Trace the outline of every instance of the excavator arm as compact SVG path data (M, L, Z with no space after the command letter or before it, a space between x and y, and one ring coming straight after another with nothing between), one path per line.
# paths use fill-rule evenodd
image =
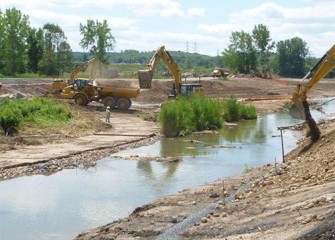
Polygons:
M76 66L70 74L69 79L66 81L61 80L57 79L52 82L51 87L51 92L55 93L59 93L67 86L73 84L76 76L79 72L84 71L85 71L87 67L92 66L91 75L92 78L95 74L96 68L98 66L96 66L99 62L98 58L94 58L80 65Z
M180 91L181 79L180 71L178 66L171 56L167 50L166 52L165 46L160 46L155 53L151 59L145 70L139 70L138 75L140 83L140 88L145 89L151 88L151 83L153 75L153 71L154 71L159 61L162 60L167 66L173 77L175 81L175 83L174 90L179 94Z
M295 91L292 96L291 100L293 104L292 108L290 109L290 113L292 117L301 119L305 119L305 111L301 102L306 101L308 92L324 77L335 67L335 45L333 45L320 59L309 71L303 79L298 83ZM309 81L305 83L303 82L310 77Z
M86 70L88 68L86 67L92 66L91 77L92 77L95 72L96 68L96 66L99 62L99 60L98 58L94 58L88 61L83 64L76 66L71 73L68 82L68 84L72 84L75 78L78 73Z

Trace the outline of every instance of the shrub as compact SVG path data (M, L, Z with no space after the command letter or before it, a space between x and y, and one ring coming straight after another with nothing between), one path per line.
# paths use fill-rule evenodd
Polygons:
M237 121L241 119L241 113L240 108L241 110L241 106L237 101L237 100L235 96L231 95L228 99L224 100L224 119L229 122L232 122Z
M63 106L52 99L38 98L34 98L30 100L22 99L5 100L0 102L1 107L0 110L0 128L7 134L12 130L18 130L21 126L30 124L31 125L36 125L41 128L51 126L57 125L65 122L72 118L71 113L65 110Z
M241 104L240 110L241 112L241 118L246 120L255 119L257 118L257 112L256 107L252 106L245 106Z
M219 101L215 100L208 99L202 96L196 95L192 95L187 97L181 97L175 100L172 100L164 104L161 109L159 117L163 134L168 137L172 137L186 134L193 131L197 131L201 130L218 128L223 125L222 114L222 107Z
M237 102L236 98L232 96L223 101L203 97L205 96L196 95L192 95L187 97L181 97L175 100L169 101L162 106L159 116L159 120L161 124L162 133L168 137L174 137L180 135L186 134L193 131L199 131L209 129L222 128L224 120L229 121L237 121L241 119L253 119L257 118L256 108L245 106Z

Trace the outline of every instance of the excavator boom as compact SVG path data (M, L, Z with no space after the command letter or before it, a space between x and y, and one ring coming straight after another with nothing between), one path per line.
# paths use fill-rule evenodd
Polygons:
M291 109L290 108L290 113L292 117L301 119L305 119L305 111L302 102L307 100L307 93L324 77L335 67L335 45L333 45L320 59L309 71L303 79L298 83L295 91L292 96L291 101L292 99L293 105ZM305 82L310 76L310 78L305 84Z
M173 86L172 91L169 95L169 97L175 97L180 94L187 95L188 93L197 91L199 92L203 92L203 87L199 84L182 84L180 70L177 64L173 59L168 51L166 51L165 46L160 46L155 53L151 59L145 70L139 70L138 75L140 87L142 89L150 89L153 76L153 72L157 65L160 60L161 60L165 63L172 75L175 81Z
M86 70L88 68L86 67L92 66L91 77L93 77L93 73L94 75L96 69L96 65L99 63L99 59L98 58L94 58L74 68L70 75L68 84L72 84L73 82L73 81L78 73Z
M180 71L178 66L171 56L167 50L166 52L165 46L160 46L155 53L151 59L145 70L139 70L138 75L140 83L140 88L145 89L150 89L151 87L151 83L153 75L153 72L160 60L161 60L166 64L174 78L175 82L175 88L177 92L180 87L181 79Z

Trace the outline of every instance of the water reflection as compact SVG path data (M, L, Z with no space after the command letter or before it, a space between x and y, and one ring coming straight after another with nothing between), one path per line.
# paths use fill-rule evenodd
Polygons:
M150 183L157 192L158 193L162 193L166 186L167 185L171 183L171 178L174 174L176 171L178 167L178 162L171 162L160 164L162 168L160 171L157 171L157 167L152 164L158 165L157 164L150 161L138 161L137 165L138 173L146 177L148 182L150 182Z

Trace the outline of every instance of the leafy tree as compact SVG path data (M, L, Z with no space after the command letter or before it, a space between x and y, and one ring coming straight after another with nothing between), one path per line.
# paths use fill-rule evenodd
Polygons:
M232 70L236 72L245 73L250 73L256 71L256 52L252 44L253 43L251 35L243 31L238 32L232 32L230 39L230 43L227 49L223 52L223 62Z
M0 30L2 36L0 41L1 45L1 50L2 60L4 63L3 73L9 75L15 75L19 73L25 72L26 68L26 64L27 56L26 52L27 48L27 39L29 35L29 29L30 31L29 23L29 19L27 15L22 15L20 11L14 8L10 9L7 9L4 14L0 21L1 23Z
M286 77L303 77L305 73L305 61L308 51L307 45L305 41L298 37L294 37L294 38L286 40L280 41L277 43L278 65L279 75Z
M115 40L111 33L111 30L108 25L105 19L102 23L97 20L96 21L92 20L87 20L87 25L80 24L80 32L83 36L80 42L80 44L84 50L90 48L90 53L95 57L99 59L101 63L108 63L107 55L107 51L114 49Z
M73 62L73 58L71 48L69 44L66 42L64 41L60 43L58 55L59 68L62 74L65 72L70 72L72 69Z
M258 24L260 25L255 26L252 32L252 36L255 47L257 52L257 56L258 62L261 68L261 76L264 78L271 78L271 75L269 63L269 59L271 50L275 47L275 43L271 41L270 33L266 26L262 24Z
M34 27L30 32L27 41L29 47L28 48L28 71L35 73L39 72L38 64L41 60L43 56L43 30L41 29L36 30Z
M63 69L68 60L64 60L64 53L61 53L61 45L62 47L62 51L67 50L65 51L71 52L69 45L66 41L65 35L62 29L57 25L48 23L43 26L44 38L44 43L43 52L44 52L42 60L39 63L40 73L48 75L59 75L65 69Z
M5 23L1 9L0 10L0 71L1 73L4 67L5 60L4 59L4 43L3 45L4 37L4 31Z

